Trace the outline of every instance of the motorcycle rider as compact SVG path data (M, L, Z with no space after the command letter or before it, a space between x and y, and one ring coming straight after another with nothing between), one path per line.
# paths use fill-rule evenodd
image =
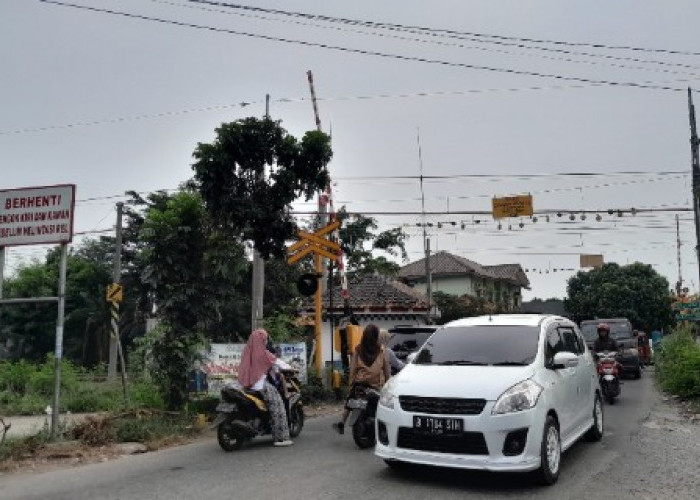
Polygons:
M379 390L391 375L390 366L387 360L384 347L379 342L379 328L373 324L369 324L364 329L362 338L355 351L351 360L349 381L351 389L347 399L352 399L356 397L355 393L358 383ZM346 406L341 421L333 424L333 428L340 434L344 434L345 423L349 415L350 411Z
M267 349L268 333L261 328L252 332L241 355L241 360L237 371L239 383L246 389L260 392L263 396L272 420L272 431L275 446L291 446L293 443L290 438L289 428L284 403L277 388L268 381L268 374L275 365L276 356Z
M597 328L598 337L595 342L593 348L594 353L603 352L609 351L607 352L617 351L618 347L617 343L610 335L610 326L605 323L600 323Z

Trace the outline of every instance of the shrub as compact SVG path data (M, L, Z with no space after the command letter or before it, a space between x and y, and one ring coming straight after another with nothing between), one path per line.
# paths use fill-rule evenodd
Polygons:
M47 395L53 394L54 390L54 381L55 359L53 355L49 354L45 362L41 365L33 372L29 381L28 389L32 392ZM74 364L67 360L62 359L61 366L61 387L62 391L69 391L76 388L79 382L78 379L79 370Z
M685 398L700 397L700 347L693 338L690 329L686 327L678 327L673 334L663 339L660 348L655 356L656 362L656 374L662 389Z
M5 392L17 395L22 395L26 394L29 381L37 370L36 366L25 360L21 360L16 362L4 361L0 363L0 392Z

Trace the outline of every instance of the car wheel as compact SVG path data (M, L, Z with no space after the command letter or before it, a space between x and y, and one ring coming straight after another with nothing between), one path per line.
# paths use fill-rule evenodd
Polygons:
M536 477L541 484L548 485L554 484L557 480L560 472L561 454L561 443L559 431L556 421L552 416L548 416L545 423L543 434L541 449L541 463L540 467L536 472Z
M592 442L596 442L602 439L604 432L604 419L602 398L597 393L594 400L593 417L593 423L591 427L587 432L585 436L588 441Z
M641 369L642 368L638 366L635 371L634 374L634 378L636 379L640 379L642 374Z

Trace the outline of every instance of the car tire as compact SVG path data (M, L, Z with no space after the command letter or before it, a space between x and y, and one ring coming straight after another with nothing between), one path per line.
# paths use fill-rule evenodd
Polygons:
M597 442L602 439L604 432L604 426L603 403L600 395L596 394L594 402L593 415L593 423L590 429L586 432L585 437L588 442Z
M638 366L635 371L634 374L634 378L636 379L640 379L642 375L641 368L642 367Z
M540 468L535 473L535 477L539 483L547 486L552 485L558 480L561 462L561 442L558 425L552 416L547 416L544 427L540 454L541 462Z

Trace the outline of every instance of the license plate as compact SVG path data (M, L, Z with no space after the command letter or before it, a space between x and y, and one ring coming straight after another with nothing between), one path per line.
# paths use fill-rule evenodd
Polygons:
M441 418L421 416L413 416L413 426L415 431L427 434L435 435L452 434L459 434L463 432L463 422L461 419L453 418Z

